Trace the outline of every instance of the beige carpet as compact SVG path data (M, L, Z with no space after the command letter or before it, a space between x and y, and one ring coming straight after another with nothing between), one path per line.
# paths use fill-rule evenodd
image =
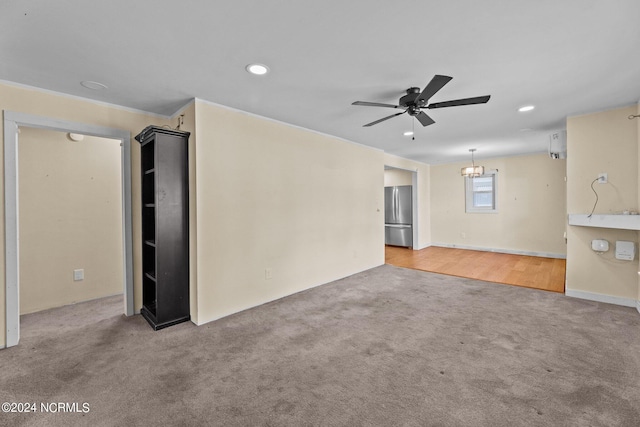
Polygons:
M37 403L76 403L77 412L0 414L0 425L15 426L134 425L295 426L637 426L640 419L640 314L634 309L574 299L559 294L416 271L387 265L198 327L188 322L155 333L139 315L128 319L120 315L122 299L115 297L23 316L21 345L0 352L0 401Z

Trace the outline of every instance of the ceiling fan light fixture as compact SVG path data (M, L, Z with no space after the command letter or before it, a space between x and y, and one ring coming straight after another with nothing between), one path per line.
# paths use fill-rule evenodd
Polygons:
M250 64L245 67L248 72L255 75L264 75L268 73L269 69L266 65L260 64L254 63L256 64Z
M518 109L519 112L526 112L531 111L535 109L535 106L531 105L526 105L528 106L523 106Z
M402 134L405 136L413 136L414 134L414 132L412 131L407 131Z
M468 149L471 153L472 157L472 164L471 166L463 167L461 170L461 174L462 176L471 177L477 177L483 175L484 175L484 167L482 166L476 166L474 162L474 157L473 153L477 150L475 149Z
M431 125L436 122L423 110L449 107L470 105L487 103L490 99L490 95L469 98L457 99L448 101L433 103L429 103L429 99L435 94L453 78L449 76L439 75L435 75L422 91L417 87L412 87L406 90L406 94L400 98L397 105L376 102L358 101L353 102L352 105L383 107L405 110L364 125L362 127L369 127L406 113L418 120L423 127Z

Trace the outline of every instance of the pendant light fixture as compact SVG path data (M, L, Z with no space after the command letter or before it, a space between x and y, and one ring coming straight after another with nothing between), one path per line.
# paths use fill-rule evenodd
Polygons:
M468 150L471 152L472 160L472 166L464 167L461 170L461 175L464 176L472 177L476 177L480 176L484 174L484 167L482 166L475 166L474 159L474 152L477 150L474 148Z

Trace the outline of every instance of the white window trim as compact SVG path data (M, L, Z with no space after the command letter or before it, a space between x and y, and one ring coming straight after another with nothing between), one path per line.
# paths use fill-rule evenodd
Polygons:
M498 213L498 183L497 174L498 170L487 170L481 177L493 176L493 207L474 207L473 204L472 178L470 177L465 177L464 183L465 187L465 213Z

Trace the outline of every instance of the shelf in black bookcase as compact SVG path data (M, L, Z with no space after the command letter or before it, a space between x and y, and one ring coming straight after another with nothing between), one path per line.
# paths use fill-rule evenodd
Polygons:
M156 246L155 241L153 240L145 240L144 244L145 243L148 246L155 248Z
M150 168L152 169L145 170L144 173L146 175L151 174L155 172L155 168Z
M144 207L149 208L155 208L155 203L146 203L145 202Z
M156 278L154 274L156 274L151 272L146 272L144 276L151 280L155 282L156 282Z

